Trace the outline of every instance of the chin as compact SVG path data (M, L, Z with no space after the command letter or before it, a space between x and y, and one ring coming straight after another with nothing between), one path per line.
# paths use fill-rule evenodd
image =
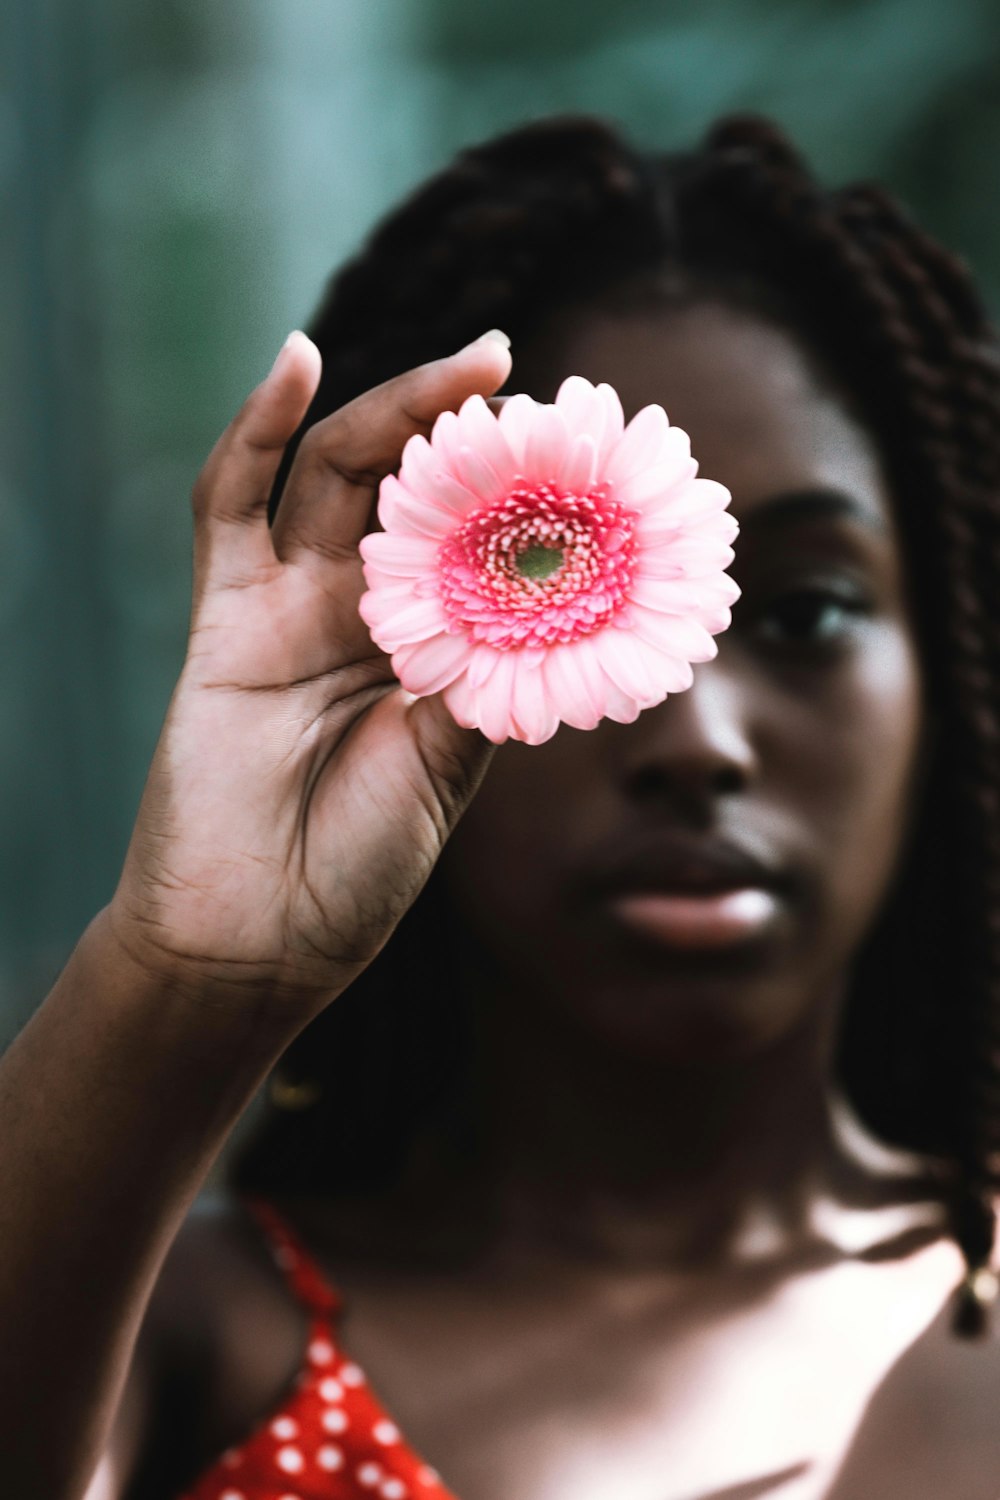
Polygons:
M578 988L572 996L565 996L560 1008L581 1038L620 1057L663 1066L714 1068L747 1061L771 1049L801 1022L801 992L795 997L772 984L752 984L735 976L689 975L660 978L655 984L620 983L614 986Z

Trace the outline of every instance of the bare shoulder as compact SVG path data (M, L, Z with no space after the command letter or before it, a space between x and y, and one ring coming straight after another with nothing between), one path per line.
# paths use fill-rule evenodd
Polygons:
M128 1495L149 1500L171 1500L229 1445L244 1436L286 1387L302 1356L306 1323L242 1205L225 1194L200 1196L192 1206L166 1256L149 1303L135 1356L151 1407L145 1423L145 1439L133 1466Z
M896 1361L870 1399L850 1451L827 1500L861 1500L873 1494L906 1496L908 1500L937 1500L941 1494L961 1495L963 1500L994 1500L1000 1492L1000 1299L993 1305L991 1321L984 1336L972 1339L959 1336L953 1330L953 1306L950 1296L920 1337Z

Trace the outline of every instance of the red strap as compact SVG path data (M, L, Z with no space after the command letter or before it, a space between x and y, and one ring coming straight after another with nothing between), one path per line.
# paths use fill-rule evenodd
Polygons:
M262 1231L274 1258L294 1296L314 1313L325 1316L339 1312L342 1306L342 1298L305 1247L296 1233L267 1199L244 1196L240 1199Z

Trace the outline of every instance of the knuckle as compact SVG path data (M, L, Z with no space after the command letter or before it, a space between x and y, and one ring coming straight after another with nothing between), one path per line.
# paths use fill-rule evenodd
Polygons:
M299 451L299 461L305 470L335 477L354 487L369 489L378 485L392 465L376 462L372 455L372 434L370 426L359 422L356 415L345 408L310 429L303 438Z

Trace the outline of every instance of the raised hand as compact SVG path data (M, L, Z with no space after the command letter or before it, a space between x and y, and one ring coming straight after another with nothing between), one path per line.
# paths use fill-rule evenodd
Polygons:
M284 447L307 411L320 375L320 353L304 334L295 333L213 450L194 488L194 592L188 650L150 771L118 889L107 911L112 931L134 960L179 985L265 989L281 1003L316 1012L372 959L416 896L485 770L491 748L479 732L459 729L437 698L413 699L401 689L357 612L364 584L357 544L370 525L379 480L398 465L404 442L474 392L488 397L506 380L511 364L504 337L487 336L449 358L423 365L368 392L309 430L299 449L272 529L267 522L267 501Z

